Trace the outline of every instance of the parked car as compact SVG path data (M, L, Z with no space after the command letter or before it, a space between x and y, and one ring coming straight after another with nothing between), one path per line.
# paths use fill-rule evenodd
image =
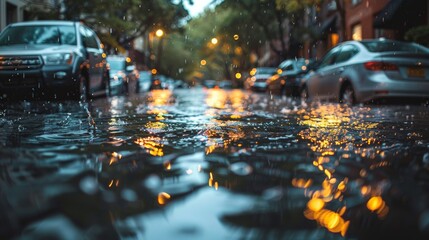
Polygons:
M230 80L222 80L223 81L220 81L218 86L220 87L218 88L225 89L233 89L233 82Z
M152 78L152 74L151 71L140 71L139 74L139 90L142 91L148 91L151 85Z
M249 89L255 91L265 92L267 89L267 82L266 84L267 79L271 77L272 75L276 73L276 68L266 67L262 67L260 68L255 68L250 71L250 75L245 79L244 85L245 89Z
M316 98L333 100L349 104L372 101L382 98L429 98L429 49L417 44L398 41L380 39L378 40L350 41L342 43L331 50L324 56L316 70L304 79L303 78L301 96L306 99L314 99Z
M10 24L0 33L0 99L7 99L19 97L36 98L51 95L59 98L70 97L75 99L90 98L99 95L105 95L109 90L109 80L104 51L95 32L80 22L66 21L30 21Z
M208 79L206 80L204 80L202 84L204 86L202 87L209 88L213 88L218 87L218 84L216 80Z
M135 67L129 63L130 61L129 59L127 62L127 58L123 56L113 55L107 57L107 61L109 69L110 77L110 85L112 90L122 93L128 93L129 91L130 85L136 86L136 90L135 88L134 91L139 91L139 74Z
M270 93L280 95L295 96L299 96L300 92L300 79L314 67L315 61L312 59L297 58L299 59L290 59L286 60L279 64L276 74L267 79L267 89Z

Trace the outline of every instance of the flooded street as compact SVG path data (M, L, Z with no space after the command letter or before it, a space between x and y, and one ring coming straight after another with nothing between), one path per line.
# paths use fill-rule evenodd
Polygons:
M289 99L237 90L195 89L156 90L135 95L95 99L91 103L65 102L19 102L3 105L0 111L0 232L0 239L406 239L429 239L429 107L418 105L359 105L351 107L332 103L307 104Z

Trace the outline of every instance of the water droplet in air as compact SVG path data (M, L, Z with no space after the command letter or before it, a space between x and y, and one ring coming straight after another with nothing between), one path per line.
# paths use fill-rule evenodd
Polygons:
M241 176L245 176L251 174L253 171L253 167L248 164L244 162L235 162L237 163L233 163L230 167L230 170L236 174Z
M81 190L87 194L92 195L96 193L98 189L98 184L95 178L91 176L89 176L84 178L80 181L79 185L81 189Z

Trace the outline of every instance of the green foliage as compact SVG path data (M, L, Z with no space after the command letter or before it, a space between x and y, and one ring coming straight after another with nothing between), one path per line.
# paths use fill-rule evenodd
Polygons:
M426 46L429 47L429 26L425 25L423 26L419 26L411 29L407 32L406 32L405 36L404 36L406 40L415 42Z
M277 8L282 9L290 13L293 13L304 9L309 6L316 5L314 4L319 4L319 3L324 0L276 0L276 2Z
M163 28L166 32L180 31L183 19L187 17L188 13L183 5L183 1L178 2L173 0L64 0L63 3L64 8L61 8L60 0L54 0L56 9L56 11L50 11L50 15L42 9L30 8L34 10L32 18L45 19L83 20L88 25L97 31L102 40L108 48L123 50L129 47L129 44L136 38L142 36L147 32L155 28Z
M172 77L176 79L182 79L186 80L193 70L192 68L188 67L194 61L193 52L188 47L186 38L183 34L177 33L168 34L163 41L157 43L163 44L162 57L162 61L160 61L160 72L164 74ZM153 47L157 47L156 45Z

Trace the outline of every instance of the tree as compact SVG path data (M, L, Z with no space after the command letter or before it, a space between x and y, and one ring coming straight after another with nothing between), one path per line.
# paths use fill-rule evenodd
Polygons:
M284 21L286 18L287 12L283 9L277 7L276 0L224 0L222 4L223 6L232 8L233 9L239 9L242 11L246 12L249 21L257 25L262 31L262 32L269 43L271 50L277 54L281 58L286 58L288 54L287 53L287 48L285 40L285 33L283 25ZM277 39L280 43L280 47L276 46L274 42Z
M420 26L412 28L408 31L407 31L405 35L405 39L408 41L412 41L426 46L429 47L429 26L425 25L424 26Z
M136 38L142 36L148 31L155 27L161 27L168 32L179 31L182 27L183 20L188 16L188 11L184 8L183 1L177 2L173 0L65 0L63 1L55 0L54 8L56 8L55 14L46 14L46 11L42 9L33 12L33 18L44 19L82 20L93 29L95 29L102 40L108 48L122 51L130 46L131 42ZM34 10L38 8L30 8Z

